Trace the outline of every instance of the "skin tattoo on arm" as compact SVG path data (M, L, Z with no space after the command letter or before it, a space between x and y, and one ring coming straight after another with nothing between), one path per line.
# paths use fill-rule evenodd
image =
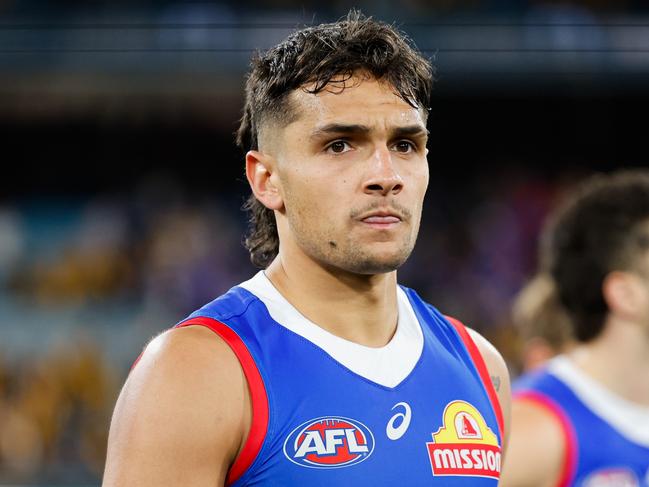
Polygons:
M491 377L492 383L497 393L499 391L501 383L501 378L498 376L496 376L492 375Z

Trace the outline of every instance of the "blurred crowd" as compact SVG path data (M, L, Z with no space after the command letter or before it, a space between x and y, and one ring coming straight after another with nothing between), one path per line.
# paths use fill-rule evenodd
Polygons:
M122 381L147 340L197 307L217 296L252 271L240 242L244 221L217 201L190 200L169 178L152 178L129 194L103 195L88 200L70 201L30 201L0 208L0 354L0 482L96 482L102 473L110 415Z
M95 481L102 473L111 405L115 401L118 384L114 366L110 366L104 361L98 344L92 341L81 341L59 348L43 351L43 355L26 357L10 362L3 358L0 364L0 482L16 483L47 482L62 483Z
M255 272L241 243L247 222L239 207L245 195L194 193L168 177L149 177L130 191L71 201L29 200L0 208L0 333L4 337L0 349L0 482L25 480L95 482L101 477L111 410L131 364L149 339ZM536 267L537 238L545 216L572 181L543 178L525 171L459 181L432 181L418 243L411 259L400 272L400 282L412 287L447 314L453 315L486 334L502 349L515 375L525 365L521 335L512 325L511 304Z

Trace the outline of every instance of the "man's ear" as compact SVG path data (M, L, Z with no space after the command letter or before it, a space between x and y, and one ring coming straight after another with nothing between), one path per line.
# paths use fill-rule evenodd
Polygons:
M279 187L279 178L276 173L277 167L276 161L268 154L255 150L249 150L246 155L246 176L254 195L263 205L272 210L279 210L283 209L283 199Z
M610 311L614 314L627 319L634 319L639 310L643 308L641 301L643 296L642 289L642 285L640 278L632 273L620 271L614 271L607 275L603 282L602 289L603 295Z

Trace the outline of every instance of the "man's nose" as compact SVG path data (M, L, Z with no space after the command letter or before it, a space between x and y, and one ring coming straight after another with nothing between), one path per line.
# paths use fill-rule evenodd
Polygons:
M376 149L372 155L367 179L364 188L366 193L371 194L378 194L385 196L399 193L403 188L403 180L398 172L393 160L391 152L388 147L383 146Z

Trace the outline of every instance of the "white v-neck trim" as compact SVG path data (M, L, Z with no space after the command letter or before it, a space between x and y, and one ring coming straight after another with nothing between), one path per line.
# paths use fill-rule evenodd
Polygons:
M240 284L240 286L257 296L266 306L273 320L316 345L337 361L353 372L371 381L387 387L395 387L411 373L419 359L423 349L423 333L407 296L401 288L397 286L398 320L396 332L388 344L379 348L368 347L346 340L327 331L306 318L292 305L281 294L261 270L253 278Z
M615 394L577 368L567 356L558 356L548 364L548 371L569 387L582 402L598 416L609 424L620 433L630 440L643 446L649 447L649 408L629 401Z

